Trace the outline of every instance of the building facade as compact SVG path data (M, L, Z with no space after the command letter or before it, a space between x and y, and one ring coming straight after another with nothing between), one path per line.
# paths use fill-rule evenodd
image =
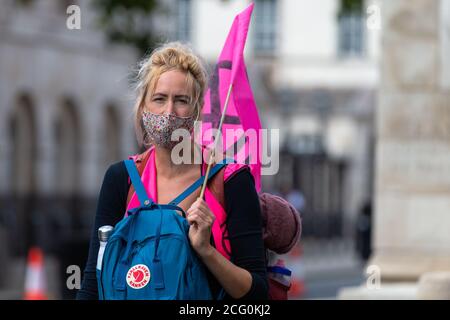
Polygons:
M66 10L72 1L9 1L3 1L0 16L0 208L1 223L0 232L6 241L1 243L3 255L10 258L0 260L0 269L13 271L15 266L7 263L14 261L14 257L24 257L30 245L35 244L40 246L50 255L55 255L61 261L67 258L61 265L84 264L85 256L75 257L78 253L74 248L83 247L87 254L86 244L94 218L96 202L101 182L108 165L137 150L132 125L132 94L129 78L137 58L135 51L124 48L110 46L103 35L95 26L95 16L88 1L75 1L81 9L81 29L68 30L67 23L68 15ZM71 250L74 256L68 259Z

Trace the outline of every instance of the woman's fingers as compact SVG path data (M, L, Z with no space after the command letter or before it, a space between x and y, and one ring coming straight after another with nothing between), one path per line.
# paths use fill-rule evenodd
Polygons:
M210 210L207 204L203 199L200 198L196 198L198 199L191 205L191 208L197 208L205 210L210 211Z
M202 203L199 203L198 205L198 209L207 214L213 216L213 214L207 205Z
M194 213L196 213L203 219L209 223L213 223L215 219L214 215L207 205L203 200L199 198L192 205L188 210L187 212L186 212L188 216Z
M193 215L188 221L189 224L192 228L192 226L199 231L205 230L210 230L211 228L211 226L196 215Z
M197 209L193 209L188 215L187 217L188 223L192 224L194 222L198 224L199 225L211 226L214 220L213 218L207 215L203 212L202 211Z
M212 224L214 221L215 217L210 214L209 213L204 211L200 209L195 209L188 215L194 214L198 216L201 220L208 224Z
M197 222L198 217L196 217L198 216L194 214L190 214L187 216L187 220L190 225L194 224L193 223Z
M213 219L214 217L210 211L204 208L197 208L192 211L195 212L204 219L207 220Z

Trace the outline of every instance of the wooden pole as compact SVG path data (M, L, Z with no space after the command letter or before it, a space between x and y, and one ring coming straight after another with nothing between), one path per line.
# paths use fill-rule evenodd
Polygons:
M215 159L215 152L219 138L220 133L221 135L221 130L225 116L228 104L232 89L233 85L232 83L231 83L228 90L225 102L220 121L216 137L215 136L214 147L208 158L208 166L205 175L205 179L202 185L200 196L203 199L207 183L207 178L209 175L210 169L214 159Z

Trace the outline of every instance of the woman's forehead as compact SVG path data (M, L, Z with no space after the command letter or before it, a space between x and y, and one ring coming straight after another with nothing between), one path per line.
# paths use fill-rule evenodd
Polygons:
M187 74L177 70L173 70L162 73L156 83L154 89L154 94L162 93L163 94L186 95L190 96L192 93L192 89L190 83L189 83Z

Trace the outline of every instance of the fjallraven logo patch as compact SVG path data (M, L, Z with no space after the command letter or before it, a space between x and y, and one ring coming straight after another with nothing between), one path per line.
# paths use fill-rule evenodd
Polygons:
M143 288L149 283L151 275L149 269L146 265L142 264L138 264L130 268L128 272L127 273L127 278L126 276L127 283L131 288L135 289L139 289Z

